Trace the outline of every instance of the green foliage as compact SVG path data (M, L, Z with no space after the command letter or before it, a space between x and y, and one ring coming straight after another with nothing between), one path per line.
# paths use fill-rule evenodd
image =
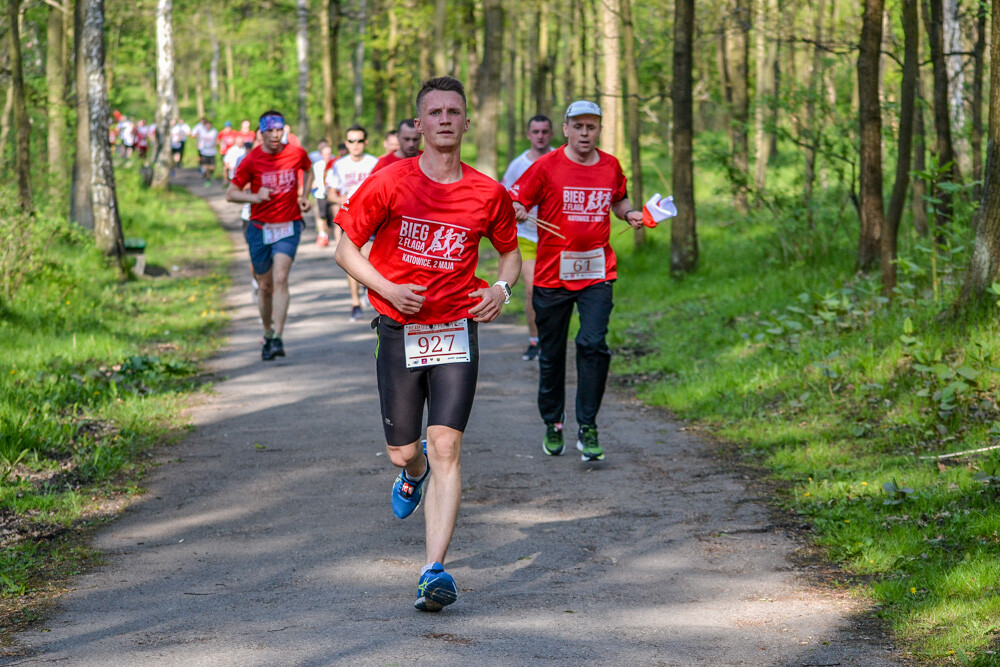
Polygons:
M733 445L737 456L782 481L777 499L812 527L814 538L859 586L877 601L882 614L920 657L932 663L955 662L961 650L972 664L988 664L1000 614L1000 576L995 559L1000 540L997 488L1000 467L982 453L934 459L947 452L970 452L1000 442L996 398L1000 383L1000 324L994 311L958 323L939 318L940 310L956 296L968 257L968 226L955 221L931 243L904 226L900 238L900 286L891 303L881 295L878 277L853 272L853 235L836 231L840 222L829 206L815 212L816 234L829 239L828 247L802 245L802 252L783 252L780 235L788 230L784 208L738 220L711 204L699 210L700 269L695 275L671 276L663 258L668 250L665 234L653 230L650 245L637 251L618 241L619 276L610 338L615 349L614 371L624 381L637 386L642 399L704 424ZM795 198L776 194L791 206Z
M0 596L22 595L40 582L30 576L42 561L62 562L49 537L86 520L107 490L115 488L141 451L176 428L180 403L201 384L199 360L217 348L225 319L220 307L227 288L228 243L214 216L202 202L186 194L150 192L141 188L137 171L118 168L119 202L126 234L147 239L147 268L161 277L122 281L120 272L96 251L93 239L64 220L45 213L25 228L24 243L39 249L31 271L25 273L11 299L0 303L0 422L0 508L9 524L23 527L3 544L6 561L0 562Z

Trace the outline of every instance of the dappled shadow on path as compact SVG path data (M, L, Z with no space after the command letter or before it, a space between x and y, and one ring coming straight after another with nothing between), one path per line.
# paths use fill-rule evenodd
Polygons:
M108 554L108 565L78 579L63 601L63 612L21 639L38 661L67 659L74 664L396 664L434 661L443 664L626 664L711 665L892 665L882 644L854 631L849 600L813 588L795 576L788 558L795 546L748 492L745 483L719 466L704 443L625 396L609 394L600 418L608 460L603 466L583 465L576 456L545 457L535 405L536 367L520 360L524 334L518 326L493 325L482 328L482 369L476 406L463 445L463 506L447 564L460 586L459 602L436 615L412 609L424 543L422 510L403 522L391 516L388 494L395 473L384 453L372 356L374 337L366 322L347 322L343 274L332 262L332 252L304 242L295 266L287 358L271 364L259 361L258 330L245 276L237 264L230 346L212 362L221 381L207 400L190 412L195 428L181 444L164 448L143 495L123 517L98 535L96 546Z

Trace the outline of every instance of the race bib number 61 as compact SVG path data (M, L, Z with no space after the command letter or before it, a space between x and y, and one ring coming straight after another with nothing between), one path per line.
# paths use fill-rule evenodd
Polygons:
M468 320L464 318L454 322L432 325L410 324L404 326L404 337L406 361L406 368L425 367L435 365L471 361L468 327Z
M606 277L604 248L598 248L590 251L563 251L560 256L560 279L564 281L583 280L602 280Z

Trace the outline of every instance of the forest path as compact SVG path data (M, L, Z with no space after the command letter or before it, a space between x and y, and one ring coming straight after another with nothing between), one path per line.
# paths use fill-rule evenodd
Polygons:
M514 664L799 665L903 665L849 596L814 586L791 561L796 545L739 476L714 457L712 445L611 387L599 419L608 460L602 465L583 464L573 449L561 457L546 457L540 446L543 430L535 405L537 366L519 358L525 341L524 327L506 324L484 325L478 398L463 446L464 499L447 565L460 587L459 601L436 615L413 610L418 573L423 561L422 512L400 522L390 512L389 491L395 473L384 453L373 362L374 337L367 321L350 322L345 275L333 261L333 248L316 248L311 220L292 273L292 300L285 340L288 357L271 363L260 362L260 336L236 205L225 203L221 187L203 188L190 169L176 179L207 199L234 240L231 341L210 365L221 381L189 413L195 429L179 444L161 448L145 483L148 491L93 540L107 564L74 579L52 618L17 636L25 651L7 664L140 665Z

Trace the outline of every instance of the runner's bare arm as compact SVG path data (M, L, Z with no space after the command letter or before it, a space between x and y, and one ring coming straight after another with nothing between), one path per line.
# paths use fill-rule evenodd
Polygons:
M629 199L626 197L612 205L612 212L619 218L625 221L636 230L643 226L642 217L642 212L638 210L633 209Z
M298 203L300 211L304 213L309 211L311 207L309 196L311 192L311 187L313 179L313 175L311 170L306 170L303 174L303 178L302 187Z
M335 258L338 263L348 274L369 288L377 292L389 301L399 312L407 315L416 313L427 298L415 292L426 291L426 287L413 284L395 284L384 278L362 253L360 248L351 241L346 233L341 236L335 252Z
M238 187L234 184L230 183L226 192L227 201L239 203L257 203L270 200L270 190L263 186L256 194Z
M499 315L506 299L506 295L502 289L495 285L477 290L471 293L470 297L477 297L482 299L480 303L471 308L469 312L477 322L491 322ZM519 248L510 252L500 255L498 266L498 280L505 281L511 286L515 284L520 274L522 260Z

